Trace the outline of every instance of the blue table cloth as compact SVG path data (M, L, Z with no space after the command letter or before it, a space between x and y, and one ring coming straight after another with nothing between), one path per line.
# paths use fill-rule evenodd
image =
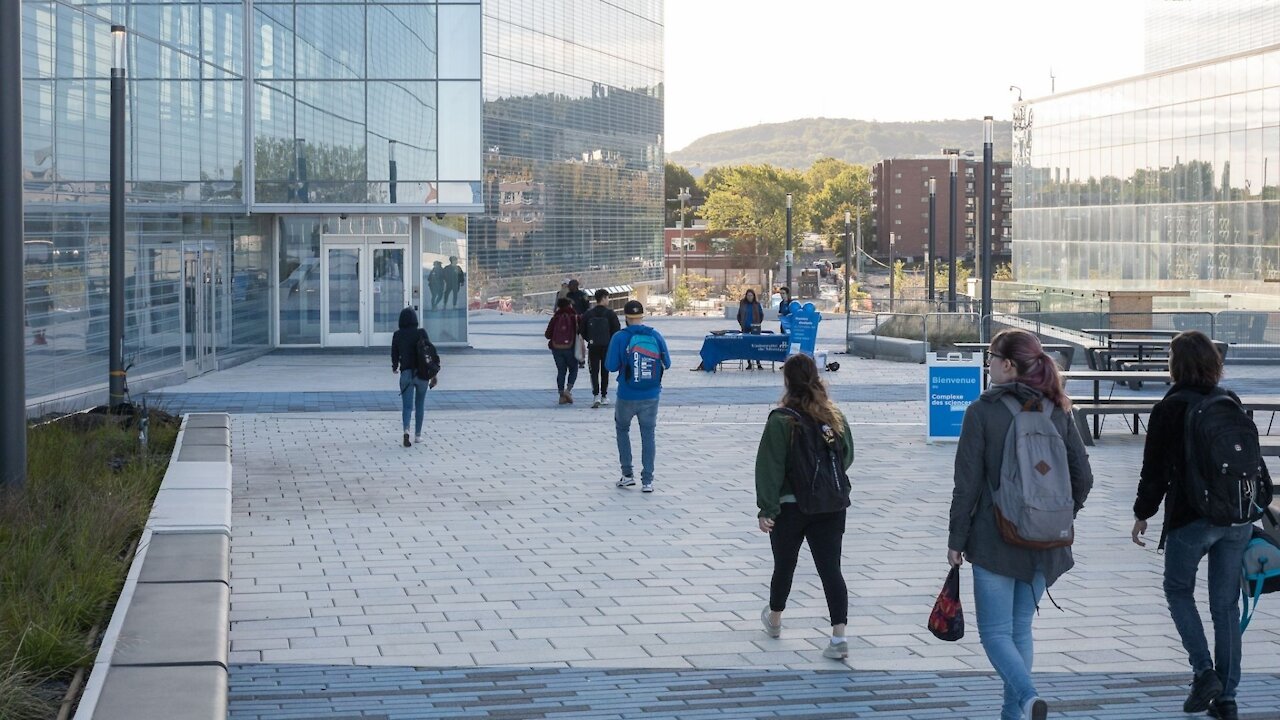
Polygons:
M753 334L731 333L723 335L706 335L700 353L703 371L714 372L719 363L729 360L745 360L782 362L787 359L790 339L788 335L776 334Z

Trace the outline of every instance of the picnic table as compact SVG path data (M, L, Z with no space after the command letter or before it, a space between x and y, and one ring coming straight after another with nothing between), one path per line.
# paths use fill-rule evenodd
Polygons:
M1148 411L1162 398L1154 396L1147 398L1126 398L1126 402L1103 402L1100 393L1102 382L1132 383L1137 382L1166 382L1171 380L1168 371L1114 370L1078 370L1061 372L1064 380L1078 380L1091 381L1093 385L1092 402L1088 405L1081 403L1073 409L1077 422L1081 427L1086 444L1093 445L1092 440L1101 437L1101 414L1133 414L1135 418L1135 429L1137 415ZM1091 435L1085 420L1085 415L1092 415L1094 421Z

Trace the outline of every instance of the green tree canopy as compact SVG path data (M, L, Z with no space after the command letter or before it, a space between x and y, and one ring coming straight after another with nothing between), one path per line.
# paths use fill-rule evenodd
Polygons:
M758 237L762 241L760 247L774 260L781 258L785 248L786 196L789 191L793 196L793 238L807 232L810 215L807 204L809 186L802 174L765 164L741 166L723 169L717 179L714 189L709 191L701 214L711 231L734 233L741 237Z
M849 164L837 159L814 166L807 174L811 184L810 223L812 228L826 237L829 246L839 253L843 253L844 233L844 215L847 210L857 223L861 219L864 237L869 237L871 224L870 211L870 170L866 166Z
M679 216L680 205L678 201L674 202L670 199L677 198L681 188L689 188L690 198L687 208L697 208L702 206L705 202L706 197L705 193L691 173L682 166L668 161L665 165L664 177L666 205L666 227L676 227ZM694 217L699 216L697 212L691 210L686 213L686 218L691 222Z

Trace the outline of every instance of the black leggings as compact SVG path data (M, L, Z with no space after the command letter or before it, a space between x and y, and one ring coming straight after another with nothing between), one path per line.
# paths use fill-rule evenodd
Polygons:
M593 395L608 395L609 373L603 365L607 355L608 346L589 345L588 352L589 372L593 391Z
M847 511L810 515L803 514L795 503L783 503L770 537L774 560L774 569L770 589L770 610L778 612L785 610L802 542L807 540L825 593L832 626L847 623L848 607L847 587L840 569L843 536Z

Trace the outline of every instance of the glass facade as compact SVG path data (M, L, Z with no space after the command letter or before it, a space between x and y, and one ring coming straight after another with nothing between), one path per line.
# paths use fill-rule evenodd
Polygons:
M1280 4L1270 0L1147 0L1145 15L1145 72L1154 72L1266 48L1280 42Z
M471 219L469 233L474 255L475 291L484 302L489 296L555 290L566 275L580 278L587 287L656 281L662 277L663 169L663 0L576 0L536 3L525 0L484 0L484 211Z
M1090 289L1165 289L1257 293L1274 299L1280 288L1280 182L1280 48L1135 78L1015 106L1014 141L1015 206L1013 217L1015 275L1020 282Z
M253 39L253 200L254 206L291 204L440 206L444 209L463 209L480 204L481 157L480 0L396 2L323 2L283 0L253 0L251 35Z

